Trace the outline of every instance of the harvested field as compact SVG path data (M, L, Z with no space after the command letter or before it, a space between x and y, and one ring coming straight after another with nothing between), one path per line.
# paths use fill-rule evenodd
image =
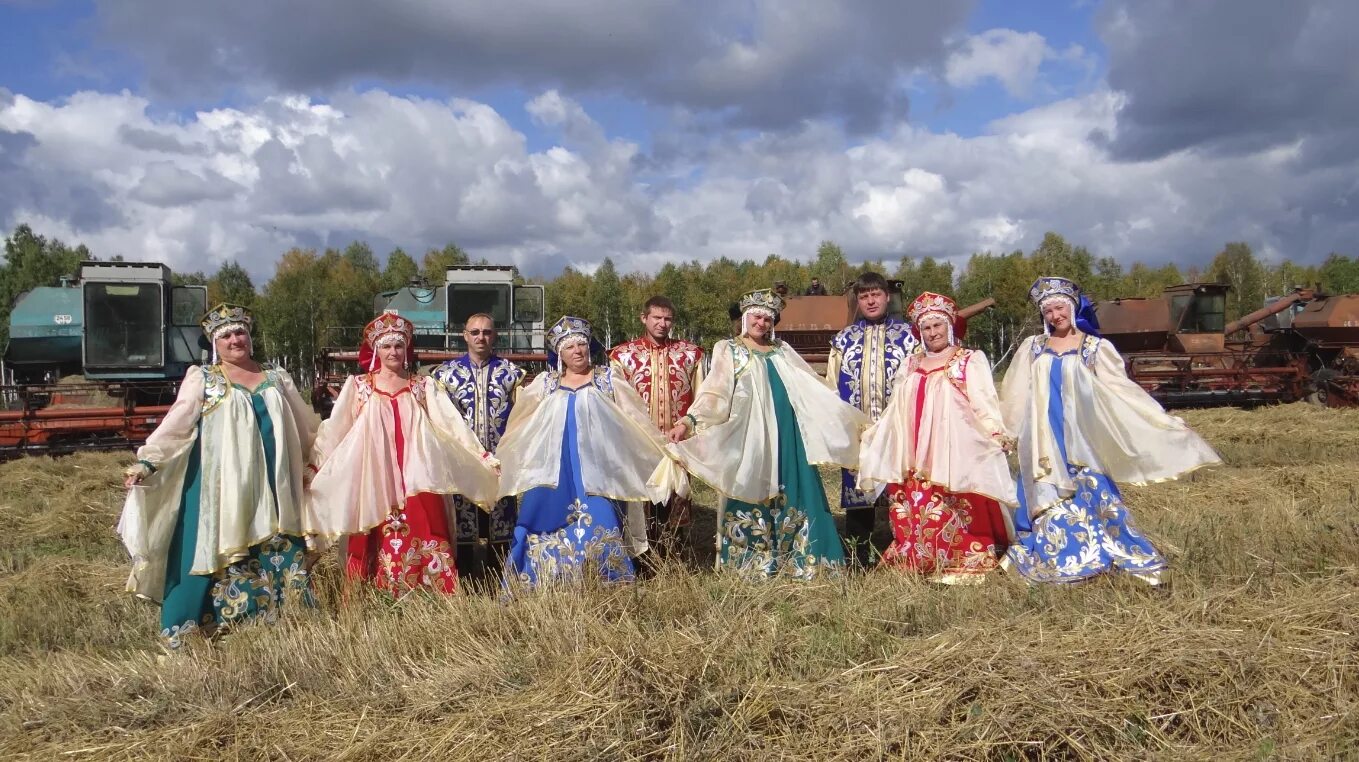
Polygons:
M1154 590L1132 580L1106 579L1072 588L1031 588L1002 576L979 588L942 588L887 572L811 584L753 584L675 565L639 585L499 597L493 595L413 596L400 602L341 586L331 565L318 570L322 608L294 613L279 627L247 626L220 642L163 658L154 643L156 609L122 593L126 562L112 530L121 502L121 453L21 460L0 469L0 757L46 759L746 759L1073 759L1160 758L1304 759L1359 756L1359 415L1298 405L1185 413L1230 464L1183 481L1126 490L1132 512L1173 564L1168 586ZM711 498L697 535L711 537Z

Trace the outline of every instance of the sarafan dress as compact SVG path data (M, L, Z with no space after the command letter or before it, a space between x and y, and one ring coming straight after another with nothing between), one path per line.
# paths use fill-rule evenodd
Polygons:
M378 389L371 374L348 377L336 401L331 417L322 423L316 441L314 462L318 468L308 492L305 529L318 548L346 536L344 554L347 575L371 581L377 587L399 596L421 587L451 594L456 588L457 574L442 495L457 494L485 509L494 504L497 480L491 459L446 394L438 390L435 379L413 375L395 394Z
M128 492L118 530L134 564L127 586L130 592L161 604L161 640L168 648L179 648L191 633L214 634L251 617L273 622L286 601L311 605L303 527L303 469L316 432L317 418L286 372L267 368L264 380L252 390L230 382L220 365L191 366L168 413L136 455L156 470Z
M912 355L896 377L892 398L880 419L864 433L860 453L859 488L871 491L887 484L894 541L884 555L884 564L920 573L942 583L979 583L985 574L996 569L1012 535L1008 512L1017 503L1016 490L1001 443L1005 435L999 401L986 356L980 351L959 348L943 366L928 370L921 368L922 354Z
M868 423L866 415L842 401L790 346L778 340L766 351L755 351L741 341L721 340L713 347L711 368L689 410L696 434L672 447L688 471L711 486L724 498L717 526L718 568L756 577L783 577L808 580L844 569L844 551L817 466L857 469L860 433Z
M575 388L563 385L560 374L549 370L521 389L497 453L502 468L501 496L520 495L520 508L506 574L521 583L536 586L579 581L591 575L609 581L632 579L635 574L634 558L647 550L644 503L664 501L670 494L688 495L688 478L664 449L665 439L651 421L648 410L635 390L607 367L595 367L588 382Z
M1060 354L1047 347L1048 336L1032 336L1022 342L1002 384L1002 409L1007 428L1017 435L1019 456L1018 507L1014 515L1015 540L1004 561L1030 582L1075 582L1108 572L1124 572L1156 584L1167 561L1136 527L1117 484L1145 485L1165 481L1221 461L1217 453L1179 418L1167 414L1155 400L1126 376L1122 358L1107 340L1086 334L1077 348Z

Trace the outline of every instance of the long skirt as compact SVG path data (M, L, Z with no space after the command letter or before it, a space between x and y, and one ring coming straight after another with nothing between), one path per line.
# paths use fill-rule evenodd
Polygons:
M608 581L631 580L635 575L635 567L625 545L622 506L614 501L585 492L579 452L575 408L576 397L573 392L568 401L566 421L562 434L561 458L557 486L536 487L522 494L506 575L529 585L579 581L590 575Z
M305 542L301 537L277 534L247 549L243 557L209 575L193 574L192 569L200 516L201 473L201 432L190 453L178 513L167 557L167 571L162 605L160 638L167 649L181 648L191 634L211 635L224 633L230 626L258 617L273 623L287 600L294 600L309 606L314 604L305 559ZM251 394L251 400L269 467L268 481L271 491L275 488L274 466L277 455L271 420L261 394Z
M806 580L842 571L845 564L844 550L833 519L818 470L808 462L794 410L785 387L776 370L771 366L768 373L775 410L779 453L779 474L782 491L773 499L760 505L729 499L723 502L718 530L718 568L756 577L784 577Z
M888 493L890 497L889 517L895 540L883 555L884 564L900 569L926 575L932 580L949 584L980 583L986 574L999 568L999 559L1008 542L1005 522L998 502L980 495L950 492L912 477L905 483L889 485Z
M1006 563L1030 582L1078 582L1106 572L1122 572L1156 584L1167 563L1148 539L1140 533L1126 507L1117 485L1106 476L1093 468L1071 464L1067 459L1062 400L1061 363L1079 361L1075 356L1062 356L1050 364L1048 417L1066 467L1076 486L1076 491L1053 505L1032 510L1025 496L1024 481L1033 477L1021 472L1019 493L1020 503L1014 519L1016 538L1006 557Z
M407 499L403 508L366 534L349 536L346 557L346 569L349 576L370 580L377 588L389 591L399 597L419 588L427 588L443 593L456 592L458 578L444 510L444 499L440 495L421 493Z
M457 573L443 496L429 493L420 493L407 498L401 508L367 533L350 536L346 549L346 570L349 576L369 580L377 587L400 597L416 589L425 588L444 593L454 593L457 587ZM393 434L398 468L404 468L406 449L400 421L400 409L395 398L387 398L396 420Z

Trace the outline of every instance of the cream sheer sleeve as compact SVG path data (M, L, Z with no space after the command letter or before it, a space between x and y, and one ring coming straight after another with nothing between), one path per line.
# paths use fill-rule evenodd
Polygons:
M1008 435L1003 416L999 397L994 384L991 365L985 354L979 350L972 350L966 369L965 384L969 403L981 432L998 440Z
M423 378L425 406L436 435L489 462L490 457L452 400L445 387L432 377Z
M320 423L319 417L309 403L302 397L291 376L286 370L278 369L278 373L282 395L292 414L297 426L304 462L308 462L314 446Z
M501 442L520 436L518 429L522 428L525 422L531 419L534 413L543 402L546 395L545 390L549 372L542 372L527 384L520 384L516 389L513 406Z
M315 436L309 463L315 468L323 465L353 426L356 413L357 379L354 375L346 379L339 395L335 401L330 417L322 421Z
M1031 377L1033 360L1032 355L1032 345L1037 337L1031 336L1023 340L1017 349L1002 381L1000 393L1000 408L1004 427L1008 432L1020 433L1032 392Z
M706 376L705 369L706 364L705 359L704 352L700 349L696 356L696 361L692 371L691 388L697 390L702 384Z
M159 468L170 458L192 444L197 435L197 425L201 414L204 391L204 376L200 366L191 366L181 384L175 401L161 422L137 451L137 458Z
M717 342L713 350L711 368L697 392L695 398L688 411L696 425L690 434L727 421L730 417L732 401L736 382L732 348L729 339Z

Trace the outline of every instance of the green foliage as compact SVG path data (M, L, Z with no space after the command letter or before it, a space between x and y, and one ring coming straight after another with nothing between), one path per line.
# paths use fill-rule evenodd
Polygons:
M1266 267L1244 243L1228 243L1210 263L1152 266L1099 257L1052 232L1032 251L975 252L961 265L931 257L901 259L890 274L879 261L853 262L834 241L821 241L816 250L789 256L771 253L761 261L668 262L655 273L620 273L610 258L589 274L573 266L545 282L549 323L566 313L591 319L602 340L621 341L641 334L639 317L643 303L654 294L668 296L677 307L674 334L708 345L731 334L733 324L727 312L744 292L784 282L792 295L803 293L814 276L833 294L842 292L861 272L872 270L903 280L906 300L926 290L953 296L962 307L993 297L997 306L969 321L967 343L986 350L996 364L1003 364L1020 339L1042 328L1026 293L1035 277L1055 274L1077 280L1095 301L1123 297L1157 297L1166 286L1197 280L1218 280L1230 284L1229 318L1257 309L1265 296L1287 293L1296 287L1318 285L1330 293L1359 293L1359 258L1334 253L1317 267L1286 262ZM373 317L375 296L422 275L434 284L444 283L446 267L485 263L454 244L427 251L419 261L397 247L381 266L369 245L357 240L341 250L291 250L281 257L269 282L259 292L243 267L229 262L209 277L201 273L175 274L176 283L207 283L211 302L228 301L255 307L266 358L281 361L307 378L317 352L325 346L353 347L358 341L358 328ZM88 250L38 236L24 224L5 240L5 260L0 266L0 343L7 334L7 318L15 297L34 286L56 284L62 275L73 275L80 260L95 259Z
M1262 305L1265 294L1264 269L1254 255L1248 244L1240 242L1228 243L1212 262L1209 268L1209 280L1228 284L1231 288L1227 296L1227 318L1231 320L1257 309Z
M466 252L456 245L451 243L440 249L430 249L424 256L422 263L422 274L433 284L441 284L445 282L445 275L447 267L468 265L472 262Z
M1319 279L1322 286L1326 291L1333 293L1359 293L1359 257L1346 257L1333 252L1323 263L1319 269Z
M916 296L927 291L953 297L955 293L953 264L946 262L938 262L932 257L926 257L919 261L904 257L890 277L903 281L903 298L909 302ZM887 276L881 269L877 271Z
M612 259L606 257L591 279L589 294L591 305L590 318L596 332L602 341L610 345L624 338L624 295L622 285Z
M406 285L414 278L421 275L421 270L412 257L400 248L396 248L389 255L380 279L380 286L383 291L398 289ZM439 281L429 281L433 284L441 283L444 279L440 277Z
M225 264L207 281L209 304L213 305L223 302L241 305L253 309L258 301L258 296L252 280L244 268L235 262L230 262Z
M311 370L323 330L328 324L328 274L321 258L314 250L292 249L284 254L277 265L274 277L265 286L257 311L261 327L260 332L266 356L293 370Z

